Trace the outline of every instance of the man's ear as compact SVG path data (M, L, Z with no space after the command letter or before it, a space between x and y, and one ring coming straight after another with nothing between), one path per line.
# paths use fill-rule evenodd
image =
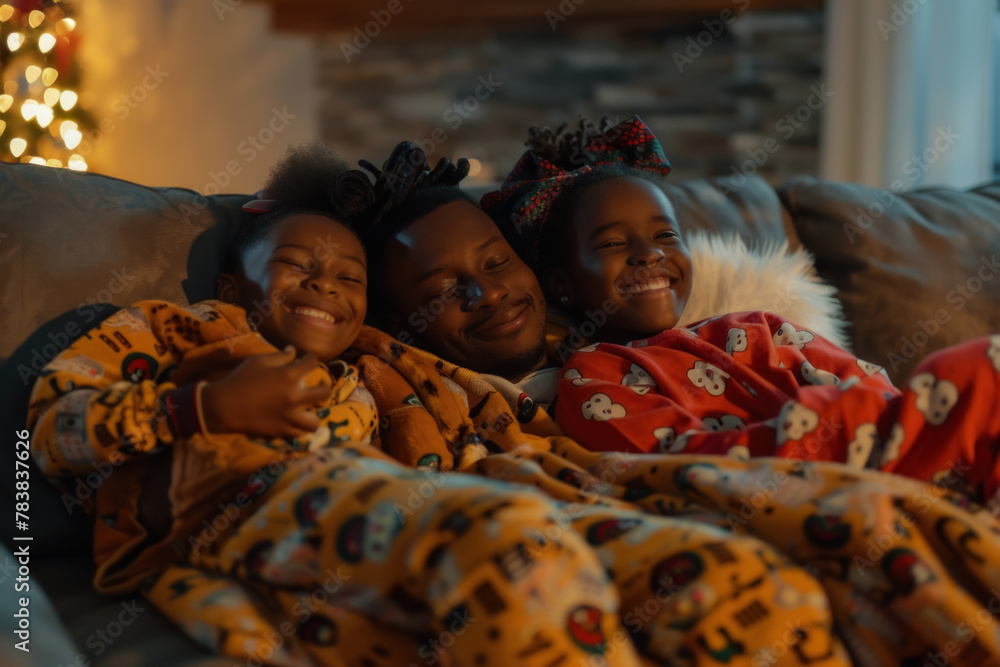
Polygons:
M560 308L565 309L573 303L574 299L574 291L568 275L562 268L553 268L548 271L546 278L547 300Z
M237 304L238 294L238 282L236 278L229 274L223 273L218 275L216 282L216 298L220 301L233 304Z

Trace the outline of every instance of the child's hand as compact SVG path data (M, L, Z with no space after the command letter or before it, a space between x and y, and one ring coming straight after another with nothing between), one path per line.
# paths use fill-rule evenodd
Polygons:
M202 408L206 426L211 433L243 433L254 437L279 438L299 437L314 432L321 424L314 408L328 398L330 389L326 386L306 387L305 377L316 368L318 361L314 354L309 354L296 361L294 349L289 346L282 352L249 357L222 379L214 382L208 382L202 389Z

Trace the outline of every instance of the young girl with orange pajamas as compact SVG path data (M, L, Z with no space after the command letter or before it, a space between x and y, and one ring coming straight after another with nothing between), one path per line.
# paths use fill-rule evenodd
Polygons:
M691 292L692 268L675 210L658 183L671 170L655 138L637 117L613 127L597 128L583 123L575 134L534 131L527 151L499 191L484 196L483 203L539 275L549 299L584 323L592 313L603 313L607 322L595 328L594 343L570 356L562 369L554 415L567 434L593 450L612 451L729 454L846 462L857 467L877 468L964 489L980 501L993 502L1000 485L1000 412L994 409L1000 390L1000 336L972 341L928 357L900 390L894 387L880 367L864 361L807 330L772 313L744 312L714 317L685 328L675 328Z
M359 336L366 311L366 255L352 227L364 207L347 198L329 197L363 176L316 147L290 154L264 190L273 199L248 205L261 213L239 230L228 271L218 279L218 299L186 307L146 300L116 313L47 364L33 392L28 419L34 460L42 471L67 489L96 468L112 470L86 504L94 519L95 586L102 592L120 594L138 589L199 643L252 664L303 665L405 664L437 657L440 644L425 641L449 632L448 654L457 665L575 663L593 656L598 638L614 636L620 626L617 595L595 554L571 530L526 561L510 562L510 577L496 566L550 525L557 508L536 492L514 490L477 478L454 476L434 485L434 501L412 508L408 521L397 512L428 484L428 476L397 465L374 446L377 419L371 395L359 381L357 369L336 358ZM639 664L628 641L607 657L612 665Z

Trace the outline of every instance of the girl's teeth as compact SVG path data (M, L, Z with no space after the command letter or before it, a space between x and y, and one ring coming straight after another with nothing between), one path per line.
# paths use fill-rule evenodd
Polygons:
M305 307L296 307L293 312L296 314L314 317L336 324L336 319L327 312L316 309Z
M669 278L657 277L645 282L636 284L629 286L629 290L631 294L635 295L643 293L647 291L668 288L671 284Z

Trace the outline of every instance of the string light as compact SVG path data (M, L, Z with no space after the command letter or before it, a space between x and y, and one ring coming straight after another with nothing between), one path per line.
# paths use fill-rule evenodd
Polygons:
M80 102L78 91L80 72L75 56L79 36L77 23L71 16L74 3L70 0L0 0L0 130L0 160L10 160L83 171L88 169L87 161L77 151L85 134L95 123Z

